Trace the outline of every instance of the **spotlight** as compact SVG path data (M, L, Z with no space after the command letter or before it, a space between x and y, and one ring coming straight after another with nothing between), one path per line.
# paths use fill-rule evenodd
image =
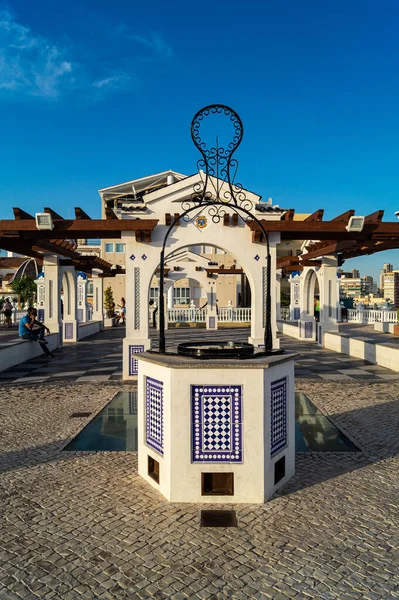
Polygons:
M357 216L353 216L351 217L350 217L349 221L346 227L345 227L348 232L361 232L363 229L365 218L366 217Z
M52 230L54 229L54 225L52 219L51 214L47 213L36 213L35 217L36 221L36 225L37 229L42 230Z

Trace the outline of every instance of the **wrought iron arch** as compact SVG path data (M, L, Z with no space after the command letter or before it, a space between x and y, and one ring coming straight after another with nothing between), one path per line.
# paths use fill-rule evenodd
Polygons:
M159 352L164 354L166 345L165 334L164 276L165 260L165 250L170 233L179 221L192 222L198 214L205 212L214 223L219 223L226 213L233 211L245 221L254 219L259 226L265 239L267 254L266 317L264 339L265 353L271 353L273 349L273 343L271 325L271 260L269 240L268 234L263 224L251 211L254 203L247 197L241 184L234 181L239 162L232 156L242 141L243 133L242 121L236 112L228 106L220 104L213 104L203 108L196 113L191 124L191 136L202 157L197 163L200 179L193 187L193 192L190 198L181 202L182 213L176 216L168 228L165 235L160 256L159 311ZM204 118L212 114L225 115L232 123L234 130L233 138L226 147L220 147L216 136L216 146L208 148L200 134L200 128Z

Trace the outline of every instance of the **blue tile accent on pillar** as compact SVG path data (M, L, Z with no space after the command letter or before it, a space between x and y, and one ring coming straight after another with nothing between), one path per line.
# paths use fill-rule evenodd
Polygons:
M146 444L162 455L163 455L163 386L163 382L147 377L146 380Z
M141 353L144 352L144 345L129 345L129 376L137 376L138 374L138 362L136 357L135 359L135 354Z
M313 334L313 323L311 322L305 322L305 338L312 338Z
M83 309L79 309L81 308L77 309L77 318L78 322L83 322Z
M44 309L38 309L38 319L40 322L44 322Z
M68 339L72 340L73 338L73 324L71 323L65 323L65 332L64 339Z
M300 318L300 308L294 308L294 320L299 320Z
M271 383L271 456L283 448L287 443L287 378L282 378Z

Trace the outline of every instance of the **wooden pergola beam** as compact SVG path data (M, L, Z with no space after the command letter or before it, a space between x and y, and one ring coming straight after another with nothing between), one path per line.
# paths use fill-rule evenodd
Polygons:
M304 222L311 222L315 221L319 222L322 221L324 213L324 209L319 209L304 219Z
M52 209L49 207L45 207L44 210L44 212L51 215L53 221L64 221L64 218L57 213Z
M13 210L14 215L16 220L35 220L35 217L34 217L28 213L21 209L17 207L14 207Z
M284 221L293 221L295 212L295 209L289 209L282 215L281 220Z
M355 210L349 210L345 212L330 220L330 222L338 222L347 224L348 223L350 218L355 215Z
M365 223L377 223L381 222L384 215L384 210L379 210L375 212L370 214L365 217Z
M88 214L79 207L75 207L74 209L75 213L75 216L77 220L91 220L91 217L87 215Z

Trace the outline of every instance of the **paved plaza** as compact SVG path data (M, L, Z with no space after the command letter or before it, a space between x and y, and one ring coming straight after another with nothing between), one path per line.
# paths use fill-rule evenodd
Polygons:
M121 381L122 339L125 331L120 326L56 351L54 359L38 358L0 374L0 406L3 433L0 437L0 499L0 600L28 599L102 600L155 598L159 600L210 599L220 600L310 598L349 600L358 599L399 598L399 529L398 506L399 478L399 383L397 374L362 361L321 349L314 345L282 337L282 346L300 353L296 363L296 391L303 391L362 451L354 453L297 453L296 475L272 500L263 505L235 505L238 528L200 528L200 505L171 504L137 476L137 454L133 452L62 452L63 448L117 392L135 390L135 384ZM228 330L217 333L224 339L247 338L246 330ZM167 333L171 346L187 337L187 330L179 329ZM91 412L91 417L70 418L75 412Z

